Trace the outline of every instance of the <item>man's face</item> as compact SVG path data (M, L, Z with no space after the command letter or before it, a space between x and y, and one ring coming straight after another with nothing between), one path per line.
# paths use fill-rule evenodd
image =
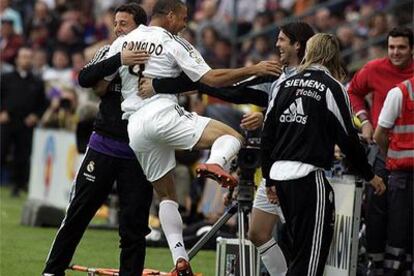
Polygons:
M32 61L33 53L31 49L25 48L21 48L18 52L18 54L16 60L16 64L18 69L27 71L31 69L32 65Z
M280 61L284 64L289 66L290 65L294 65L296 59L297 61L297 51L298 43L296 42L292 44L288 36L287 36L281 31L280 30L276 44L276 46L278 49L280 53Z
M412 50L409 44L409 41L407 37L391 37L391 35L388 39L388 56L390 60L393 65L399 68L404 68L408 65L412 58Z
M187 14L187 7L185 6L181 6L176 12L172 12L168 15L169 23L169 31L173 34L177 34L185 28L187 24L188 15Z
M114 27L114 32L117 37L127 34L131 31L137 27L132 14L125 12L118 12L115 14Z

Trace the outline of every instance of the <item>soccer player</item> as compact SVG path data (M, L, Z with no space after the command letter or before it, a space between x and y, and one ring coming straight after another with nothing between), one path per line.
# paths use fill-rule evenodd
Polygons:
M146 54L127 51L115 56L111 60L107 60L111 66L106 63L99 63L109 49L109 44L98 50L91 62L82 69L79 76L79 81L82 86L89 87L94 86L97 93L101 93L101 101L97 118L94 127L94 132L91 136L86 154L73 185L70 203L65 217L50 250L43 273L44 276L63 276L70 263L76 248L89 223L99 208L104 203L112 189L114 183L116 180L120 206L119 229L121 253L120 258L120 275L127 276L134 276L141 275L143 270L145 257L145 236L149 233L148 224L149 209L152 199L153 190L151 185L146 179L133 152L128 146L127 123L121 119L120 98L120 81L119 77L115 79L108 85L98 89L98 81L103 79L104 75L99 75L115 65L113 72L120 66L121 62L135 64L139 62L144 62L147 58ZM117 36L123 35L134 29L139 25L147 23L147 17L144 10L137 4L132 3L122 5L115 10L114 30Z
M235 69L220 69L212 70L193 46L176 34L186 26L187 14L187 6L178 0L159 0L154 7L152 19L148 27L142 25L123 38L117 40L112 44L108 57L131 45L133 49L144 49L151 55L148 63L143 66L124 66L119 69L122 80L122 92L124 99L121 106L124 113L123 117L128 120L128 132L130 140L130 146L134 150L147 178L153 185L161 200L159 214L162 227L168 241L178 275L192 275L184 245L182 234L182 221L176 201L176 195L172 172L175 165L174 150L179 149L205 148L212 147L211 154L207 163L198 168L200 174L214 178L224 186L233 186L237 184L236 180L227 172L223 168L228 165L240 148L242 143L242 136L234 130L222 123L193 113L189 113L178 106L176 97L172 95L157 95L148 99L144 100L137 95L140 76L157 78L178 76L183 71L194 81L198 80L212 86L225 86L254 75L280 75L280 68L276 62L262 62L257 65Z
M234 103L252 103L262 106L268 106L269 111L273 104L272 100L277 93L282 82L293 75L297 74L297 67L301 61L305 53L306 41L315 34L309 24L302 22L295 22L281 26L276 45L280 52L281 56L281 61L284 66L283 72L279 78L256 78L252 80L246 81L238 85L224 88L213 88L199 83L195 85L185 76L181 76L175 79L142 79L139 94L146 98L154 95L153 85L157 93L172 93L169 91L182 92L191 89L197 89L203 93L207 92L209 94ZM256 193L253 205L249 231L249 238L258 249L263 262L271 276L281 275L285 275L287 268L287 263L285 256L288 250L286 243L284 241L279 244L284 248L285 254L283 254L281 249L272 236L273 229L278 219L283 219L283 215L278 205L269 202L266 195L266 191L265 180L263 179ZM171 86L175 88L168 91ZM177 91L177 87L183 91Z
M344 76L340 60L339 42L335 36L327 34L316 34L307 41L304 59L298 69L299 73L282 82L278 91L274 96L274 102L263 127L261 150L263 176L266 180L266 190L268 198L271 203L279 202L285 218L287 230L291 237L289 263L287 275L308 275L319 276L323 275L333 233L335 218L334 194L331 186L325 177L323 169L329 169L332 165L335 143L339 146L353 164L358 173L373 186L376 193L380 194L385 191L385 186L381 178L374 175L365 155L352 122L348 96L340 81Z

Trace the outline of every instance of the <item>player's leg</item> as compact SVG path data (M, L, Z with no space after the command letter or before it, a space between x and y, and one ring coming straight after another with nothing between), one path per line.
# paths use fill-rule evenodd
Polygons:
M130 141L130 145L136 154L138 160L147 178L152 184L160 200L159 217L163 231L167 239L174 263L177 268L183 264L184 275L192 275L191 270L189 266L187 253L185 249L183 238L183 224L181 216L179 212L175 187L172 171L175 167L175 152L173 144L168 138L172 136L171 141L180 140L181 129L175 127L176 120L174 119L175 111L171 112L166 111L167 114L157 114L157 124L151 124L151 120L146 121L147 128L143 128L136 116L129 118L128 130Z
M106 199L112 188L115 178L113 158L89 149L86 154L72 187L71 198L65 217L58 231L49 253L44 271L44 276L49 274L57 276L63 275L69 264L86 228L96 212Z
M181 107L177 105L158 113L156 122L150 131L157 134L152 137L161 144L171 148L185 150L195 148L201 149L211 147L211 154L209 159L207 165L203 165L198 168L198 173L202 176L210 177L216 180L225 186L234 186L238 183L230 174L222 168L227 166L236 155L242 144L242 136L230 127L218 121L192 113L186 111Z
M329 183L324 176L322 171L311 172L308 176L301 178L292 180L278 181L276 185L278 195L283 211L288 229L292 236L292 247L289 265L289 270L288 275L297 276L308 275L323 276L324 269L333 235L333 230L335 217L334 196L333 190Z
M119 196L119 203L120 207L119 220L120 248L121 248L120 259L120 275L129 276L141 275L144 267L146 243L145 236L150 232L148 225L149 209L152 201L153 191L153 187L147 180L137 160L120 159L117 180L117 189Z
M211 147L210 157L205 164L200 164L197 168L197 173L201 176L213 178L224 186L233 186L237 185L237 181L232 176L226 172L225 168L229 167L232 160L237 154L242 145L243 137L236 131L232 128L221 122L211 119L204 129L200 138L194 148L207 148Z
M282 276L286 274L287 270L287 263L281 249L273 237L273 229L279 218L279 213L283 221L283 216L280 209L277 205L269 203L266 196L264 181L263 180L256 193L251 215L249 231L249 238L256 247L257 247L262 260L268 271L271 276Z

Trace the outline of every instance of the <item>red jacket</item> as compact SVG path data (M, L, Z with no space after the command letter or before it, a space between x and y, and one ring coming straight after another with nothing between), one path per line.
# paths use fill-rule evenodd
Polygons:
M402 92L403 97L402 100L402 105L401 114L397 119L391 132L388 151L387 152L387 161L386 165L389 170L414 170L414 76L412 78L397 85Z
M350 83L348 90L352 107L354 112L357 113L362 110L366 110L364 99L368 93L372 92L371 122L373 123L374 130L377 125L378 118L384 102L387 95L388 91L400 83L412 77L414 73L414 63L412 60L406 68L400 69L394 66L388 58L382 58L373 60L367 63L361 70L356 73Z

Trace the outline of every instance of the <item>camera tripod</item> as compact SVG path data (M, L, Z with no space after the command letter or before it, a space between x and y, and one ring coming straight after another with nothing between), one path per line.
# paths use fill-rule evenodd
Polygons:
M188 254L190 261L201 249L219 230L233 215L237 214L238 222L238 229L239 251L239 268L240 276L245 276L250 275L246 270L246 261L245 242L246 238L245 223L245 219L247 215L251 210L252 206L254 191L254 183L252 179L247 180L243 178L243 172L242 176L238 186L238 193L237 198L226 211L218 220L212 227L210 231L203 235L193 247L189 250ZM233 191L230 189L230 198Z

